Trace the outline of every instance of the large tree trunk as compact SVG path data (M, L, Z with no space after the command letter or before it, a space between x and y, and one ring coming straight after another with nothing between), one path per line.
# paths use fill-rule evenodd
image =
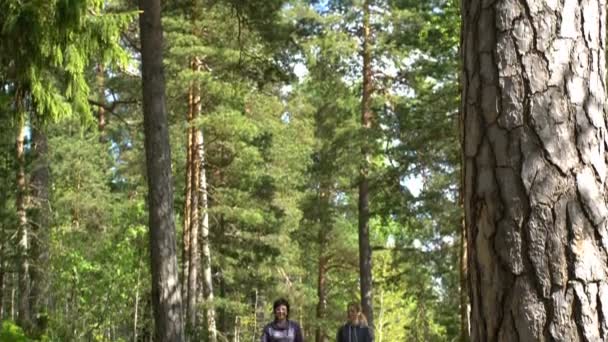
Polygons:
M29 241L30 237L26 209L28 196L27 195L27 189L25 167L25 141L26 133L25 114L20 114L16 144L17 175L16 180L17 191L16 198L16 205L18 220L18 242L19 246L18 261L19 266L18 271L19 277L18 318L18 324L23 328L27 330L31 327L30 288L30 282Z
M372 127L373 115L371 108L371 96L373 91L371 61L371 41L369 17L370 17L369 1L365 0L363 9L364 13L362 45L363 67L363 81L361 111L361 122L363 130L362 143L362 163L360 172L359 191L358 210L359 214L358 223L360 271L360 279L361 301L363 311L367 318L370 327L373 327L373 308L372 285L372 253L370 245L369 230L369 188L370 140L370 131Z
M464 201L467 235L469 280L471 303L471 340L476 341L599 341L608 339L608 288L606 266L608 242L605 146L606 142L605 95L605 60L606 2L595 0L526 1L500 0L495 2L466 0L463 7L463 114Z
M160 0L141 0L139 5L141 12L139 17L141 45L143 101L145 144L148 186L151 268L152 282L152 303L155 321L155 342L183 341L183 328L182 307L177 265L175 231L173 213L173 195L171 171L171 157L166 107L165 106L165 86L162 51L163 47Z
M50 226L50 205L49 201L50 173L48 161L48 145L46 133L44 131L41 123L37 123L33 125L32 134L32 149L34 157L34 163L31 177L32 199L32 215L30 221L32 229L31 257L32 263L30 270L31 278L31 299L30 303L32 312L35 316L35 328L37 333L41 333L46 329L47 321L46 313L48 306L48 278Z

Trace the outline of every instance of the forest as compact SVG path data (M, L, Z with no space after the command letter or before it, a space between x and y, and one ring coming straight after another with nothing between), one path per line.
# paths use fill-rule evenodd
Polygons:
M333 342L353 303L360 305L375 342L608 341L608 211L606 105L606 0L1 0L0 5L0 299L0 341L259 342L267 324L279 321L274 300L287 299L289 319L298 323L304 341Z

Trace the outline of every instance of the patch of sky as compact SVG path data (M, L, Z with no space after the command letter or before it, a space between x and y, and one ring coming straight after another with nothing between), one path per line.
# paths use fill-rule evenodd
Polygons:
M407 176L402 178L400 182L400 185L408 189L410 192L414 197L418 197L420 194L423 188L423 180L421 176L415 175L410 175L412 176Z
M291 122L292 114L289 112L284 112L281 116L280 118L283 123L288 124Z
M319 0L321 1L317 1L312 5L315 10L320 13L324 13L328 11L329 9L329 1L327 0Z

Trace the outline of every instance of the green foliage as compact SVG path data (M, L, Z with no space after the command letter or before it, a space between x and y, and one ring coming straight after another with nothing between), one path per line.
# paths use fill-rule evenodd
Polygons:
M358 298L357 214L357 186L361 141L360 119L361 65L360 51L361 1L283 1L199 0L194 2L174 1L164 4L165 58L177 227L181 234L183 221L188 91L199 88L202 115L190 123L204 132L211 232L210 238L215 301L198 307L215 306L221 336L232 340L235 329L243 339L252 339L271 316L270 304L281 295L291 300L293 318L304 322L306 338L311 340L316 328L322 328L331 339L345 318L345 304ZM15 215L14 113L19 110L35 117L56 118L49 128L52 222L49 272L51 279L48 336L53 341L83 340L102 341L132 340L135 333L144 341L152 331L148 261L146 187L138 66L138 50L132 2L89 0L20 1L0 1L0 62L0 131L0 142L0 242L12 245L17 219ZM371 182L372 233L377 337L383 341L449 341L459 334L457 239L460 212L456 204L458 177L458 142L456 138L458 9L453 0L414 1L372 1L373 61L375 87ZM318 261L327 260L327 312L323 319L316 318ZM95 132L89 99L94 88L97 101L105 104L106 124L104 132ZM5 248L0 255L0 263L13 275L13 249ZM293 67L307 70L298 80L293 74ZM413 182L422 187L419 193L407 186ZM28 101L18 102L20 94Z
M56 302L49 313L49 337L56 341L90 339L96 341L108 341L119 340L112 331L117 324L131 332L134 306L149 291L147 257L147 233L143 199L129 200L127 196L128 192L113 191L114 184L121 179L112 169L116 159L109 152L109 145L99 143L99 136L82 130L75 121L63 121L53 127L49 141L51 168L54 183L52 197L55 207L50 249L51 261L52 292Z
M134 17L134 13L104 13L104 1L94 0L62 1L44 1L32 0L23 2L10 0L0 3L0 36L5 43L0 50L0 64L5 68L3 81L15 87L16 91L16 102L20 106L31 106L22 99L24 94L31 94L33 105L29 108L45 118L58 119L75 113L90 121L90 111L88 99L89 87L86 78L86 67L91 60L101 55L103 63L126 64L128 57L120 45L119 34Z
M0 340L8 342L25 342L29 341L22 329L14 323L10 321L2 321L0 332Z

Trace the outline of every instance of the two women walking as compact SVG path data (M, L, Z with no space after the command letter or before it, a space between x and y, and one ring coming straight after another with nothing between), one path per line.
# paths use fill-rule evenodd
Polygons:
M282 298L275 301L273 305L274 320L263 328L261 342L303 342L303 338L301 329L298 323L289 319L289 302ZM361 309L360 304L352 302L347 306L347 322L339 328L336 340L338 342L372 342L371 332L367 324L367 320Z

